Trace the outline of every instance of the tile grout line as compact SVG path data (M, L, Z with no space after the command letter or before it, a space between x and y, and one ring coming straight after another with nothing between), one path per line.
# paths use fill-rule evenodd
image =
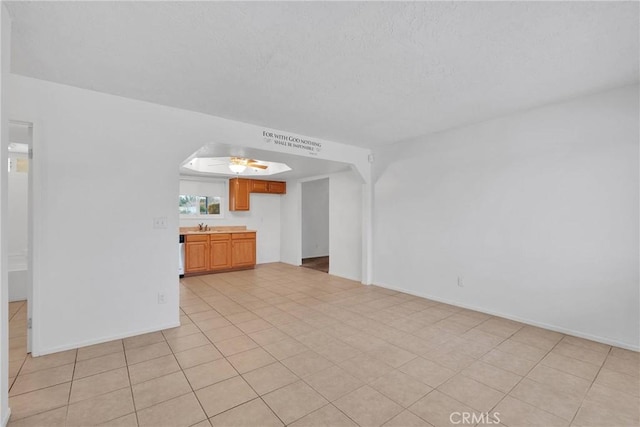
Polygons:
M186 375L182 366L175 356L175 353L173 349L169 344L167 341L167 345L170 347L171 353L179 367L181 372L190 388L192 393L201 409L205 417L205 419L210 425L209 417L193 386ZM209 340L200 329L198 325L185 313L184 312L182 308L180 306L180 311L184 313L195 326L203 335L203 336ZM211 342L210 342L218 352L222 355L222 354L216 346ZM162 334L166 342L166 336L161 332ZM180 327L184 325L181 325L177 327ZM203 421L205 420L203 420L198 422L198 423ZM198 347L192 347L195 348L200 348ZM206 344L202 346L203 348ZM186 351L190 350L189 348L188 350L184 350ZM198 366L200 365L196 365L194 366ZM182 282L181 280L180 283Z
M465 332L475 328L488 321L494 318L495 317L491 316L485 319L475 326L468 329ZM432 323L434 324L444 320L460 312L462 310L457 310L446 316L444 318L440 319L436 322ZM501 341L502 342L508 339L525 326L523 325L515 331L511 333L512 334L505 338ZM386 343L390 345L395 345L384 338L378 337L375 338L381 339ZM363 314L359 313L349 310L350 311L357 315L361 315ZM428 308L427 306L424 310L420 310L419 312L428 310ZM423 398L429 394L431 393L431 391L422 397ZM422 355L415 355L418 357L425 357ZM433 387L432 391L437 389L437 387ZM307 384L307 385L309 384L305 382L303 378L300 379ZM386 297L381 297L377 299L381 299L385 298ZM401 408L402 406L404 410L409 408L404 408L401 404ZM292 337L292 338L297 340L297 338L296 337ZM485 354L492 350L488 350L488 351L483 354ZM403 304L401 303L397 303L399 304L394 304L396 305ZM479 358L475 358L473 359L479 360ZM365 382L365 386L369 384ZM338 338L342 343L343 341ZM247 311L251 311L252 313L252 309ZM457 337L457 334L453 334L451 335L456 335ZM495 346L491 347L493 348L497 347ZM364 354L367 354L367 352L364 352ZM400 330L396 328L395 328L393 329ZM357 357L359 356L354 356L354 358ZM309 385L312 389L314 388ZM376 299L375 299L371 301L375 301ZM387 308L391 307L390 305L389 307L385 307ZM401 331L399 332L405 332L403 331L399 330ZM310 349L313 351L316 351L312 349ZM330 401L329 404L332 404ZM361 332L365 332L366 333L367 332L363 331ZM440 363L434 362L438 364ZM336 366L339 366L337 365L333 364ZM315 389L313 390L317 392ZM325 314L323 313L322 313L323 315ZM443 329L442 329L443 331L445 330ZM459 373L459 372L460 371L456 372ZM407 362L408 363L411 361Z
M209 419L226 412L244 404L254 400L256 399L260 399L263 403L271 412L284 425L286 425L283 421L264 400L262 397L253 387L243 376L237 369L227 358L220 350L215 344L200 328L193 320L190 316L185 313L185 314L196 327L207 339L222 356L222 357L236 372L242 379L252 390L256 395L257 397L246 402L244 402L240 404L221 412L221 413L217 414L212 417L208 417L204 408L201 403L195 392L195 390L193 390L195 396L202 408L205 413L205 417L206 415L208 420ZM275 363L279 363L279 360L278 362L277 358ZM229 321L226 317L222 316L228 321ZM216 310L212 307L213 310L217 312L217 310ZM258 348L262 348L262 346L258 344L260 347ZM231 325L232 324L234 323L230 321ZM239 353L235 353L238 354L243 353L241 352ZM192 387L190 383L189 381L190 386ZM255 369L259 369L261 368L257 368ZM286 386L281 387L282 388Z
M65 410L65 425L67 425L67 422L69 414L69 409L71 404L70 401L71 395L73 388L73 380L74 378L77 361L78 355L78 351L76 348L75 352L74 365L72 371L71 379L69 387L69 392L67 398L67 404Z
M575 419L583 406L587 396L593 387L600 373L604 367L606 360L612 352L612 347L610 346L606 356L588 388L584 394L577 409L572 418L569 424L570 426L575 420Z
M133 385L131 379L126 349L124 342L124 338L120 340L122 346L122 350L124 355L126 370L127 368L127 376L129 384L129 391L131 395L131 398L136 419L136 424L139 426L138 412L137 409L135 398L133 391ZM117 417L113 419L120 418ZM110 419L106 421L111 421ZM123 415L127 416L128 414Z
M513 396L511 396L511 392L528 376L524 375L503 397L498 403L492 407L490 411L494 411L499 405L507 396L513 399L515 399L528 405L532 406L537 409L559 418L563 418L544 409ZM562 340L561 338L554 346L549 349L541 359L528 371L527 375L541 363L547 355L551 353ZM537 381L530 379L532 381L538 383Z
M253 387L250 383L247 382L243 375L244 374L240 374L235 367L227 360L227 356L223 356L231 366L235 369L239 376L243 378L243 379L254 392L257 396L265 405L280 421L283 425L287 425L274 411L263 398L263 396L258 393ZM301 377L291 371L286 365L282 364L282 361L274 358L276 362L270 363L273 364L278 363L281 365L299 379L297 381L301 381L311 388L313 390L324 398L320 393L311 386ZM269 393L264 393L266 394L264 395L269 394L293 384L292 382L291 384L287 384L280 387L276 389L269 391ZM220 413L221 414L249 402L245 402L232 408L230 408ZM332 405L333 404L329 401L325 399L327 401L327 405L323 405L322 407L317 409L318 410L328 405ZM251 310L246 310L257 316L261 319L266 320L262 318L263 317L257 315ZM235 325L233 326L237 325L228 319L223 315L223 317L233 325ZM258 367L258 368L245 372L248 373L254 371L261 368L262 367ZM186 316L195 324L194 320L188 315ZM257 343L259 347L257 348L261 348L265 351L262 345L261 345ZM270 325L274 328L278 329L276 326L270 323ZM306 414L299 418L300 419L310 414ZM196 323L196 328L200 329L198 325ZM244 353L245 352L240 352L233 355L238 354ZM244 335L248 336L244 331L243 332ZM292 423L298 420L298 419L292 421ZM215 308L212 307L213 310L216 311ZM211 342L212 343L215 347L215 343ZM244 351L251 351L251 349ZM290 337L294 339L296 338L292 337ZM256 399L252 399L251 401L252 401ZM311 413L312 413L316 411L312 411ZM219 415L218 413L216 416ZM286 332L285 335L287 335ZM206 338L209 339L209 337Z
M226 357L209 337L204 334L204 333L188 314L185 314L200 332L220 354L225 361L233 368L237 375L241 377L241 375L233 365L228 361ZM188 378L184 373L184 369L182 367L178 362L182 372L186 379L192 391L202 410L205 416L207 420L214 417L209 417L196 392ZM226 410L220 413L225 412L241 405L248 402L247 401ZM205 388L215 384L217 384L225 380L220 381L212 384L202 388ZM202 301L206 304L210 306L215 312L216 310L207 303L203 299ZM242 378L244 382L248 384L250 388L252 386L249 384ZM256 394L252 387L252 389L258 398L259 396L257 392ZM175 358L175 353L173 353L173 349L170 347L172 352ZM198 346L193 348L199 348ZM199 366L198 364L194 366ZM213 416L220 415L217 414ZM255 399L251 399L251 401ZM197 297L200 298L202 297ZM191 313L194 314L196 313ZM204 362L207 363L209 362Z

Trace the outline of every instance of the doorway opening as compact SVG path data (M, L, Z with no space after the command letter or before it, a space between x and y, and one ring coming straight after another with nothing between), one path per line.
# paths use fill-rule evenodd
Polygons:
M330 214L329 209L329 178L314 180L301 183L302 225L302 266L327 273L329 272L330 265L329 252L329 218Z
M32 278L31 263L32 255L30 250L32 238L31 232L32 216L32 168L30 156L32 145L32 124L27 122L9 121L8 165L4 166L8 168L8 217L7 224L9 233L8 240L8 293L13 323L10 322L11 348L15 355L24 353L24 358L31 350L31 341L29 323L31 316L31 291Z

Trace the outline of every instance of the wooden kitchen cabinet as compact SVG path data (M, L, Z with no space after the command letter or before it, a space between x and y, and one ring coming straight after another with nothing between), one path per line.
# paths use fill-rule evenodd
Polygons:
M238 233L232 235L232 267L243 267L255 265L256 261L256 244L255 233Z
M237 233L216 233L186 234L185 239L185 275L206 274L221 271L229 271L249 268L253 268L256 263L256 232L239 232Z
M250 199L251 179L235 178L229 180L229 211L248 211L250 207Z
M209 269L209 260L210 254L209 235L187 235L185 241L185 273L191 273L204 272Z
M272 194L286 194L286 182L276 181L269 181L268 184L268 192Z
M286 182L280 181L273 181L239 178L233 178L229 180L229 211L246 211L250 210L250 193L276 194L286 194Z
M232 253L231 248L231 234L217 235L212 234L210 237L210 261L209 266L212 271L222 270L226 270L232 267L231 257Z
M254 193L269 193L269 181L259 180L251 180L251 192Z

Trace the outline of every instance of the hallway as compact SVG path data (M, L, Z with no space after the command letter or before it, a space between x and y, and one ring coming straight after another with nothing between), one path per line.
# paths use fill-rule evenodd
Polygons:
M18 301L9 303L9 388L11 388L27 356L27 306L26 301Z

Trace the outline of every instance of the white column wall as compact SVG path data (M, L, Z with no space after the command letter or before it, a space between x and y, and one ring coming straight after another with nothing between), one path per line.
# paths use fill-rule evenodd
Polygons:
M342 173L334 174L330 176L330 262L329 273L338 276L358 281L362 281L363 230L362 226L363 220L362 210L363 192L362 180L354 170Z

